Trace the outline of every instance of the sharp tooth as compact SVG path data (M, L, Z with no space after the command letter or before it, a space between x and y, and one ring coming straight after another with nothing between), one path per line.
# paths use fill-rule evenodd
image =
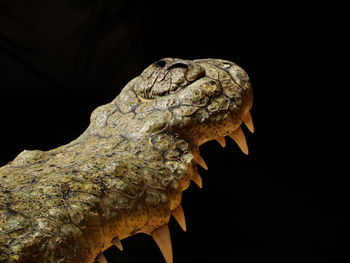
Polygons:
M203 168L207 170L208 170L208 168L203 158L199 155L198 154L199 158L197 159L197 163Z
M184 231L186 232L186 224L185 217L182 206L180 204L173 212L172 210L172 214L183 230Z
M112 244L114 244L119 250L123 251L123 247L121 241L118 237L116 237L112 240Z
M247 127L250 131L252 133L254 133L254 126L253 121L249 110L243 117L243 121Z
M219 137L215 137L215 139L223 148L227 146L226 145L225 137L221 136L217 136Z
M100 253L96 259L97 262L102 263L108 263L107 259L106 258L103 253Z
M243 153L248 154L248 148L246 140L243 132L241 128L242 127L239 127L230 134L229 135L237 144L239 146Z
M201 156L198 151L196 151L193 153L194 157L194 161L198 164L203 168L207 170L208 170L208 168L204 160Z
M196 172L192 177L191 179L194 181L199 188L202 188L202 179L198 172Z
M167 263L173 263L172 247L169 229L167 225L165 225L161 227L152 232L152 236L155 241L160 249Z

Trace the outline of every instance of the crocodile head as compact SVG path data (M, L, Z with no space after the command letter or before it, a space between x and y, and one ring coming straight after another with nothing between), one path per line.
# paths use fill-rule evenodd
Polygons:
M163 161L164 152L172 148L171 144L176 144L180 139L186 142L186 148L193 156L190 162L197 163L207 169L206 165L199 153L199 146L210 140L216 140L225 147L225 135L233 138L244 153L248 155L248 147L240 125L244 122L250 131L254 131L250 111L253 99L252 90L249 78L245 71L234 63L226 60L216 59L185 60L173 58L164 58L150 65L137 77L130 81L112 103L101 106L94 111L91 117L91 125L88 130L92 133L97 133L101 136L107 137L112 135L119 134L126 145L120 148L120 152L127 152L135 156L152 161ZM187 188L191 179L196 179L192 176L188 176L185 180L181 180L182 190ZM176 167L181 162L184 166L188 164L182 162L183 158L175 158ZM197 174L185 169L184 174ZM101 146L99 141L99 150L101 153ZM164 146L158 148L155 144ZM172 140L175 135L176 140Z
M197 171L197 164L207 168L199 153L199 146L209 140L216 140L224 146L226 136L232 137L247 155L248 150L241 127L243 121L250 131L254 130L250 114L252 103L252 91L248 76L242 69L232 62L217 59L187 60L165 58L154 63L144 70L141 75L130 81L112 102L99 107L92 113L90 126L80 137L68 144L48 151L24 151L10 163L0 169L0 262L91 262L98 256L98 261L104 262L103 251L113 244L121 248L120 240L138 233L151 234L160 247L168 263L172 262L171 242L167 225L172 214L186 230L181 202L182 193L189 185L191 180L201 186L201 178Z

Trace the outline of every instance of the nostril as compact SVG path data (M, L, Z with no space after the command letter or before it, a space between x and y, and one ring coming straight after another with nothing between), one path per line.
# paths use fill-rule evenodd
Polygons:
M183 68L188 69L188 65L185 63L181 62L177 62L173 64L167 69L170 70L176 68Z
M166 61L162 60L160 60L156 62L153 64L157 67L162 68L166 65Z

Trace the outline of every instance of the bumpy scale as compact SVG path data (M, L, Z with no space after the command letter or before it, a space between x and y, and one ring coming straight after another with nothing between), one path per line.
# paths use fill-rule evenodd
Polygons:
M23 151L10 163L0 168L0 262L39 262L90 263L94 261L107 262L102 252L113 244L122 250L121 240L138 233L147 233L154 238L168 263L172 262L172 249L168 223L172 214L186 232L185 216L181 204L182 193L189 185L191 180L202 188L202 180L197 171L197 163L207 170L205 162L199 153L199 146L209 140L217 140L224 148L226 135L235 140L244 153L248 154L248 147L240 126L243 121L250 131L254 131L250 111L252 104L252 90L247 74L233 62L217 59L186 60L166 58L151 65L143 71L141 75L131 80L111 103L99 107L92 113L90 125L80 137L68 144L48 151Z

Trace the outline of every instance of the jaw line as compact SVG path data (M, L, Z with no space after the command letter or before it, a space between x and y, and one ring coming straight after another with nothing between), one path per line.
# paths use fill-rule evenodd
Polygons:
M228 136L232 138L244 154L248 155L249 152L247 143L245 137L244 133L241 126L242 123L244 123L248 130L252 133L254 133L254 126L252 118L249 109L242 118L241 124L223 136L215 136L205 138L201 140L196 143L191 143L192 147L192 151L191 152L194 157L194 162L199 165L204 169L208 170L208 168L200 154L199 147L209 141L216 140L223 148L226 147L226 142L225 137ZM198 182L198 177L196 177L200 175L195 174L192 178L193 181Z

